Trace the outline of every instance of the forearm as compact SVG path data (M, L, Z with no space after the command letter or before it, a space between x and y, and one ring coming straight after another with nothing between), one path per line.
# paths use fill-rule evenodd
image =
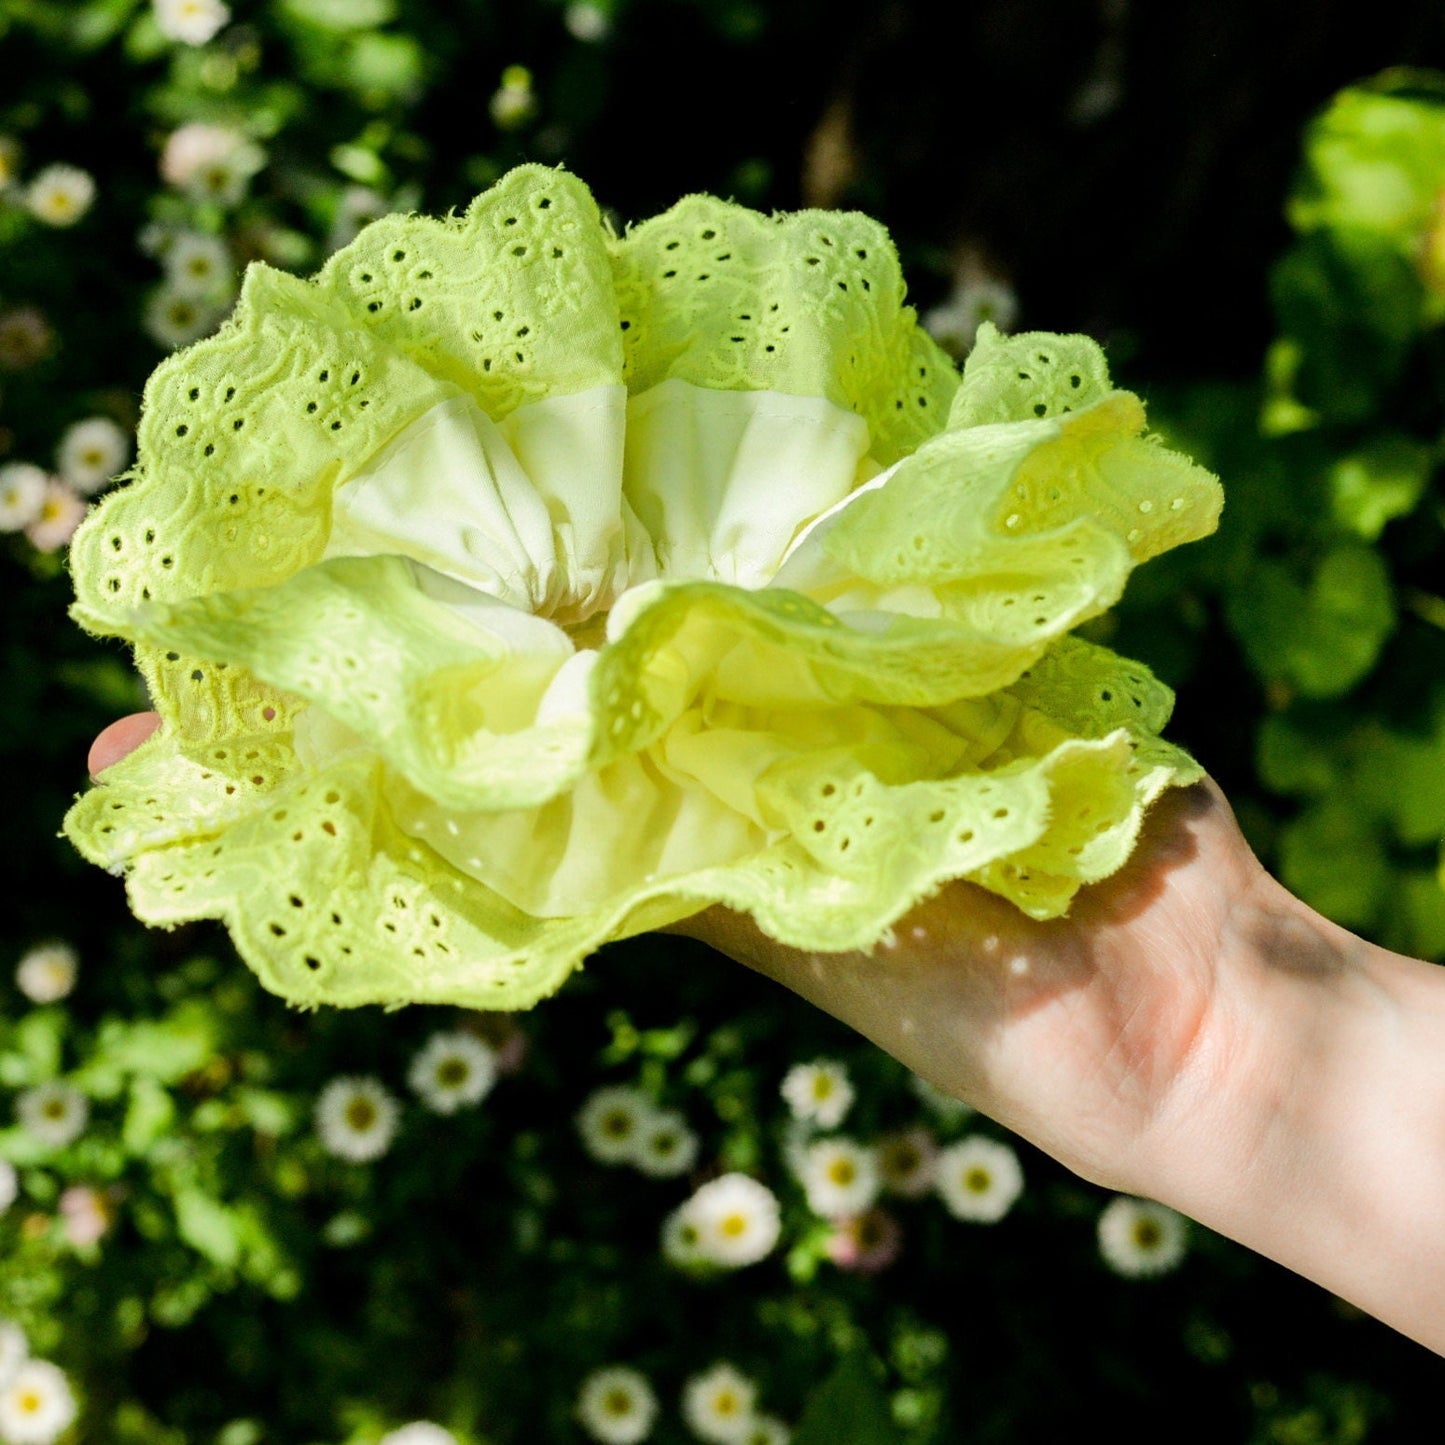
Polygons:
M1445 970L1362 942L1314 913L1268 881L1236 916L1211 1028L1200 1040L1155 1120L1137 1188L1305 1276L1436 1351L1445 1354Z

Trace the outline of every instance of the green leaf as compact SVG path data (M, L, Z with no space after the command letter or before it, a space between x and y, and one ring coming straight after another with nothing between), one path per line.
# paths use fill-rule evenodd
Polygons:
M888 1445L903 1439L892 1419L888 1397L879 1380L879 1369L871 1357L856 1351L843 1358L830 1376L812 1393L793 1438L793 1445Z
M1386 946L1416 957L1445 960L1445 877L1423 870L1411 870L1398 876L1395 897L1383 940Z
M1410 347L1424 324L1425 291L1411 263L1385 242L1367 233L1319 231L1299 243L1277 263L1270 277L1271 297L1281 328L1296 349L1288 353L1292 364L1288 382L1293 401L1330 423L1358 423L1376 415L1384 395L1399 379Z
M1429 222L1445 171L1445 108L1438 95L1430 99L1391 94L1378 85L1345 89L1310 128L1305 139L1305 178L1289 206L1289 218L1298 230L1307 231L1323 228L1369 232L1386 240L1406 254L1414 254L1421 232Z
M284 0L283 8L298 20L326 29L337 31L368 29L388 24L395 18L397 8L395 0Z
M129 1101L122 1127L122 1139L128 1152L135 1156L143 1156L150 1148L173 1124L176 1111L172 1096L159 1084L150 1078L138 1077L132 1081Z
M240 1256L240 1234L230 1208L197 1188L187 1186L176 1193L174 1201L178 1234L183 1241L212 1262L224 1268L234 1268Z
M1368 541L1376 541L1389 521L1408 514L1416 507L1427 486L1434 462L1433 450L1415 440L1396 434L1377 438L1358 451L1337 460L1328 473L1332 509L1336 522Z
M1343 926L1359 929L1370 928L1379 916L1392 885L1392 872L1375 823L1356 804L1344 798L1331 798L1317 804L1286 825L1281 834L1280 865L1282 881L1311 906Z
M1401 843L1409 846L1432 845L1445 836L1445 707L1440 708L1434 736L1409 737L1373 724L1361 734L1353 780L1356 794L1379 815L1389 819Z
M349 88L358 93L373 92L384 98L405 100L414 98L422 92L426 71L425 57L419 45L408 36L372 33L358 37L352 47L348 62Z
M1332 697L1348 691L1370 671L1396 619L1389 573L1383 558L1361 543L1340 543L1329 551L1304 585L1285 564L1269 560L1258 561L1247 580L1227 597L1226 616L1260 679L1282 684L1308 697Z
M4 1057L0 1061L0 1082L11 1087L18 1087L54 1078L60 1071L63 1045L66 1034L67 1017L63 1010L56 1008L33 1009L23 1015L11 1031Z
M298 1108L292 1099L282 1093L251 1087L244 1087L236 1090L235 1101L244 1120L260 1134L277 1137L291 1133L298 1123Z
M133 1020L107 1019L102 1026L95 1055L88 1068L100 1071L116 1071L150 1078L169 1085L204 1067L217 1050L217 1021L210 1005L198 998L183 1001L162 1018Z
M1275 714L1265 718L1259 729L1256 742L1256 764L1261 782L1271 791L1288 796L1317 796L1331 792L1338 786L1344 761L1339 755L1338 747L1332 748L1312 731L1296 724L1288 714Z

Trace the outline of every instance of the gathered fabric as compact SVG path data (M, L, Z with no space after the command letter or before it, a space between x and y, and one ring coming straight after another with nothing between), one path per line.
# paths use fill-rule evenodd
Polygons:
M515 1010L551 993L601 943L663 926L718 902L750 913L772 938L824 953L873 947L911 906L952 879L969 879L1044 919L1127 860L1152 799L1202 774L1162 733L1173 697L1144 667L1073 634L1115 604L1136 564L1214 529L1222 500L1215 478L1150 437L1138 398L1112 388L1100 347L1085 337L982 331L961 375L916 322L887 233L861 214L764 215L702 195L616 236L575 176L526 165L450 219L397 216L373 223L308 281L253 264L234 315L219 334L165 360L147 385L136 472L96 508L71 545L76 620L94 633L129 639L164 725L74 804L64 826L83 855L124 875L135 914L153 925L218 917L266 985L299 1004L440 1002Z

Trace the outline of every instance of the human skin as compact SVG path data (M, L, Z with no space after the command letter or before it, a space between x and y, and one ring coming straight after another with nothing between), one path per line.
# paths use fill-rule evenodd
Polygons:
M1067 918L1040 923L976 885L956 881L914 909L870 953L808 953L769 940L746 915L711 908L674 927L765 974L853 1027L948 1094L964 1099L1091 1182L1164 1203L1318 1283L1429 1348L1445 1355L1445 969L1380 948L1321 918L1269 875L1250 850L1219 787L1207 781L1163 796L1151 809L1132 857L1114 877L1080 891ZM99 775L155 730L153 713L117 721L96 740L89 759Z

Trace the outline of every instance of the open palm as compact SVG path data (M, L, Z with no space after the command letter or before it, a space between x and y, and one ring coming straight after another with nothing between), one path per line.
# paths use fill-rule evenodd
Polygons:
M1118 1188L1133 1188L1134 1164L1166 1121L1181 1089L1208 1092L1208 1071L1238 1057L1228 1038L1238 983L1229 973L1235 954L1250 954L1243 933L1264 925L1255 899L1279 890L1250 851L1220 790L1211 782L1164 796L1149 813L1137 851L1117 875L1080 893L1068 918L1038 923L987 891L963 881L949 885L898 922L893 938L866 954L812 954L775 944L747 917L716 908L676 926L765 973L849 1023L941 1089L971 1102L1085 1176Z

